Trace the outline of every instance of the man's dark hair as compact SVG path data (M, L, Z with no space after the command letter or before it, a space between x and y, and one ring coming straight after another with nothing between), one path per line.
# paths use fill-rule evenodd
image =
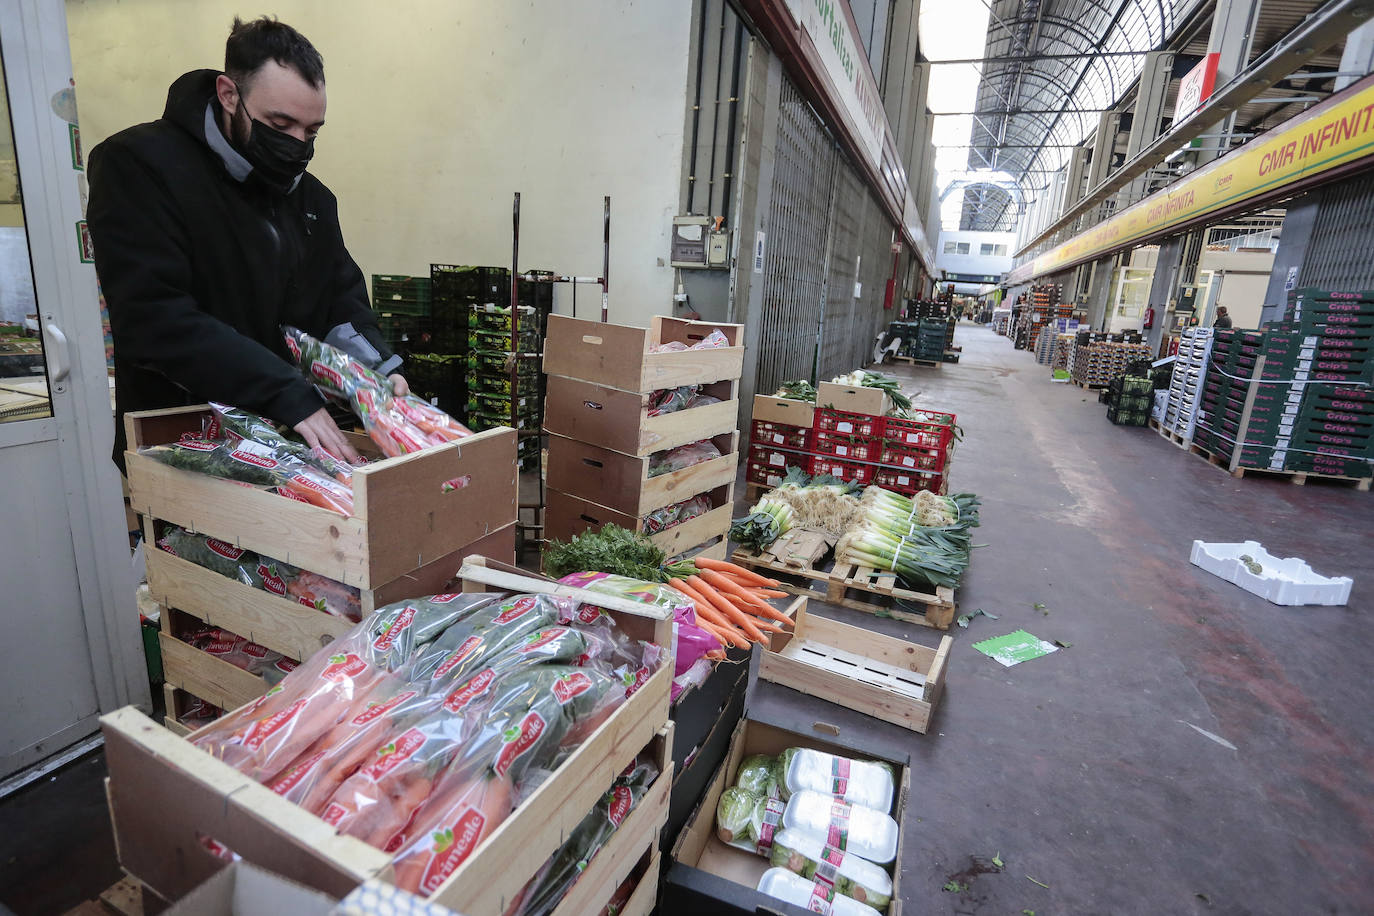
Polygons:
M317 88L324 83L323 58L310 42L295 29L271 17L263 16L245 23L235 16L225 53L225 72L239 87L241 92L246 92L254 75L269 60L292 69L313 87Z

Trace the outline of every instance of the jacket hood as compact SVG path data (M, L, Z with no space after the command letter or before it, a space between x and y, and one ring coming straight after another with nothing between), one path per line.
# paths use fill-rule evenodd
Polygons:
M205 143L205 107L215 98L215 80L221 73L215 70L204 69L189 72L175 80L169 88L163 118L186 131L201 142Z

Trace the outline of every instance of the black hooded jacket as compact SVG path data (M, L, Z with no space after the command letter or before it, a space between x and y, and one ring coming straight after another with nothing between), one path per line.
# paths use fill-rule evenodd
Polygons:
M215 70L188 72L171 85L163 118L115 134L91 151L88 216L99 280L109 313L114 346L116 393L115 461L123 468L125 412L217 400L256 412L291 426L325 406L323 399L290 362L279 327L288 323L322 339L331 333L351 339L353 354L379 371L394 372L399 362L384 344L368 301L363 274L346 250L339 226L336 197L308 172L286 196L259 183L246 160L233 151L218 128L220 108L215 98Z

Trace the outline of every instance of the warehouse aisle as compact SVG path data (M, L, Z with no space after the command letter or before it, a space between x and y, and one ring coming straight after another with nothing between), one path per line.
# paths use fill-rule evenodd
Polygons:
M1051 382L1032 356L978 325L959 325L963 362L936 370L896 370L927 406L955 411L965 435L953 462L952 488L983 496L982 526L959 612L982 608L1001 619L975 618L966 630L957 629L946 691L929 735L904 738L912 757L912 785L902 875L911 913L1348 913L1374 911L1374 728L1367 665L1374 643L1367 621L1374 570L1374 494L1317 484L1296 487L1279 478L1235 480L1147 429L1111 426L1094 392ZM1281 608L1188 565L1191 540L1260 540L1274 554L1302 556L1324 575L1351 575L1357 583L1348 608ZM970 643L1019 629L1072 646L1045 658L1005 669L973 650ZM934 646L933 630L869 618L867 624Z

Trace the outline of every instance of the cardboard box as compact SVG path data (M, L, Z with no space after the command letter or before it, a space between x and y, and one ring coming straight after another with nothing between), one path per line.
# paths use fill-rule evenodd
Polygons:
M681 320L662 316L653 317L649 328L625 326L554 315L549 315L544 348L544 370L545 374L582 380L630 392L646 393L654 390L724 380L737 380L743 372L743 325ZM716 329L722 332L732 345L722 348L652 352L658 345L676 342L692 347Z
M761 395L754 396L752 419L806 428L810 428L813 422L815 403L798 400Z
M877 388L846 386L822 381L817 387L817 396L816 407L827 407L842 411L879 416L885 415L892 404L886 392Z
M165 916L273 916L280 913L290 913L296 916L328 916L335 911L335 900L321 892L301 885L246 862L240 861L228 865L163 912Z
M758 882L771 863L763 857L725 844L716 836L716 806L724 790L733 784L742 758L755 753L774 755L789 747L805 747L852 758L887 761L894 769L894 805L888 813L901 825L906 811L910 785L908 758L896 759L751 718L747 712L734 731L726 758L672 848L660 902L660 912L666 916L692 916L703 913L752 916L760 912L804 916L807 911L756 891ZM901 916L900 884L903 840L899 833L897 856L891 867L893 894L888 916Z

